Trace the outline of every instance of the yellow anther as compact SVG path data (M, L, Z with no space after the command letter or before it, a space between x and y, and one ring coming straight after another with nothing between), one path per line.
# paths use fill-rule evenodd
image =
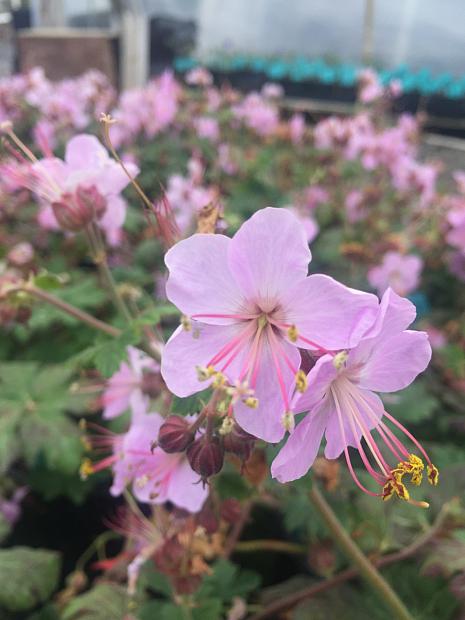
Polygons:
M94 473L94 468L90 459L86 458L82 461L79 471L82 480L87 480L88 476Z
M295 420L293 412L289 411L285 413L284 413L282 417L281 418L281 423L285 430L289 432L293 431L295 427Z
M288 337L290 341L294 343L297 341L299 334L297 329L295 325L291 325L288 329Z
M432 464L427 466L427 475L428 481L431 485L435 486L438 484L439 478L439 472L437 468L437 467Z
M221 426L219 429L219 433L224 436L232 432L232 431L234 427L234 419L228 416L223 419Z
M387 501L391 499L394 494L394 489L392 481L387 481L383 488L382 497L383 501Z
M267 317L265 315L261 315L258 319L258 324L259 328L263 329L267 325L268 321Z
M334 356L333 360L333 364L336 369L339 370L344 366L348 358L348 352L344 350L339 352Z
M213 388L217 389L222 388L226 385L226 381L227 381L226 377L223 373L219 372L216 372L215 376L214 374L214 379L212 383Z
M181 323L183 330L187 332L192 330L192 323L189 317L188 317L184 315L181 318Z
M250 396L246 398L243 401L245 405L252 409L257 409L259 404L259 402L258 398Z
M226 398L222 400L217 404L217 412L221 415L227 414L226 413L230 404L230 398Z
M387 481L383 488L382 497L383 501L388 501L393 495L397 495L401 499L408 501L410 500L410 496L408 491L405 485L401 481L400 477L402 476L398 477L394 474L395 477Z
M415 486L419 486L421 483L423 478L423 474L420 472L414 472L416 473L412 473L411 481Z
M92 450L92 445L88 438L85 436L81 436L80 439L81 443L86 451L89 452Z
M409 454L409 462L413 467L418 468L419 468L422 472L424 468L424 464L421 458L413 454Z
M79 427L82 431L86 430L87 426L87 421L83 418L82 417L79 421Z
M145 474L145 475L139 477L135 480L135 484L137 488L141 489L142 488L148 483L150 479L148 475Z
M203 367L205 366L197 366L196 368L198 380L200 381L204 381L210 378L217 373L213 367L214 366Z
M301 393L303 393L307 390L308 384L307 377L303 370L299 370L296 374L295 380L296 382L296 390Z

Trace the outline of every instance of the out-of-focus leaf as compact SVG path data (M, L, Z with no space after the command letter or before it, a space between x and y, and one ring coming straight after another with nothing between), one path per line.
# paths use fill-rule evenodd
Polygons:
M89 591L73 599L66 607L62 614L62 620L123 620L127 612L127 593L124 587L111 584L99 584Z
M244 597L260 586L260 577L254 572L247 570L241 571L237 566L226 560L218 560L213 566L213 574L205 577L198 592L198 600L218 598L225 602L229 602L236 596Z
M426 382L418 379L407 388L396 394L385 398L388 403L390 413L399 420L415 424L431 417L437 404L437 400L428 391Z
M223 605L221 600L217 599L210 599L203 601L197 606L192 609L192 616L193 620L217 620L221 617L221 613Z
M215 488L219 495L220 499L224 500L230 498L241 500L248 498L251 494L251 489L243 477L237 471L222 471L219 475L214 478L214 482Z
M0 606L10 611L25 611L45 602L52 594L57 586L60 570L60 557L58 552L40 549L32 549L25 547L15 547L0 551Z
M54 290L62 288L65 285L69 278L66 274L54 274L47 271L42 271L32 278L32 283L34 286L43 290Z

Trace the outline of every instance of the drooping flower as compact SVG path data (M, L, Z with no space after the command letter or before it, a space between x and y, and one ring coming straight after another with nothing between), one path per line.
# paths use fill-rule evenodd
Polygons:
M192 470L184 453L176 453L168 454L158 447L151 449L153 440L157 438L160 427L164 419L157 413L140 413L132 422L128 431L123 434L115 434L105 429L101 429L101 436L88 437L92 447L102 450L111 450L112 454L94 464L86 458L80 471L83 476L111 467L114 475L113 485L110 490L112 495L117 496L121 494L128 484L132 484L133 493L139 501L151 504L160 504L169 501L179 507L192 512L200 510L208 494L208 489L201 485L199 475Z
M398 295L407 295L418 287L423 264L422 260L419 256L413 255L404 255L394 251L390 251L385 254L380 265L373 267L369 270L367 275L369 283L377 290L379 294L383 294L390 286Z
M378 301L375 296L350 289L325 275L306 275L311 256L305 233L299 221L286 209L266 208L255 213L238 231L232 239L223 235L197 234L180 242L168 251L165 258L170 274L166 287L167 296L186 316L166 345L162 357L162 374L169 389L178 396L186 396L202 390L212 384L214 388L226 389L238 423L253 435L272 442L280 440L292 419L290 401L294 389L305 389L299 348L321 353L355 346L373 322L377 314Z
M156 380L159 370L159 366L157 362L138 349L130 346L127 350L128 362L122 362L117 372L108 380L107 385L102 397L102 403L104 408L103 415L104 419L111 419L120 415L130 408L134 416L142 412L147 413L150 400L150 390L156 384Z
M109 243L114 246L119 242L126 213L126 203L119 193L128 185L129 180L121 166L109 156L107 151L95 136L87 134L81 134L72 138L67 144L64 161L58 158L45 158L22 170L23 184L34 192L39 199L42 206L39 215L39 223L45 228L55 230L60 228L60 209L70 213L72 218L87 218L86 211L88 204L100 204L99 208L94 217L105 234ZM128 162L127 167L133 177L138 174L138 168Z
M370 495L382 496L385 501L394 495L409 501L409 493L405 485L408 476L414 485L421 484L424 468L423 457L426 461L428 482L437 484L438 473L423 447L392 415L385 411L383 403L375 392L395 392L408 386L427 366L431 357L431 350L426 333L406 329L415 319L415 308L412 303L388 289L382 298L377 319L373 326L355 348L339 352L334 358L328 355L320 357L308 375L308 389L294 405L297 412L308 412L292 433L271 466L272 475L281 482L294 480L304 475L313 464L324 434L326 438L325 457L333 460L344 452L349 470L357 486ZM357 476L351 462L349 447L356 448L366 469L380 489L377 493L366 489ZM399 429L421 455L411 453L386 422ZM374 430L386 449L382 451L375 440ZM389 452L390 458L384 457Z

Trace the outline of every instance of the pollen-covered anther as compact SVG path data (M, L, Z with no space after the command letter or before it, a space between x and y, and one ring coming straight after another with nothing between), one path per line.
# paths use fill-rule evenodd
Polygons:
M251 396L249 396L244 399L243 398L243 403L247 406L252 409L257 409L259 404L259 402L258 398Z
M437 468L437 467L432 464L429 464L427 468L427 475L428 481L431 485L435 486L438 484L439 478L439 472Z
M180 322L182 327L184 331L188 332L192 330L192 323L190 319L190 318L185 315L183 315Z
M224 418L221 425L219 429L219 434L223 436L230 434L233 430L235 425L234 419L233 418L228 416Z
M401 480L401 475L396 475L396 473L393 473L394 477L387 481L383 488L382 497L383 501L388 501L393 495L397 495L402 500L409 501L410 497L409 493L405 485Z
M82 445L87 452L89 452L92 450L92 446L91 441L84 435L80 437L80 440Z
M299 370L296 374L295 380L296 382L296 390L301 393L303 393L307 390L308 384L307 377L304 371L303 370Z
M87 458L83 459L83 460L79 469L80 478L85 481L89 476L90 475L94 473L94 468L90 459Z
M220 372L216 372L212 383L212 387L215 389L221 389L225 387L227 382L227 378L224 374Z
M295 325L291 325L288 329L287 333L288 335L289 340L293 343L294 343L298 340L299 334L297 328Z
M205 381L212 377L212 376L216 374L216 372L212 365L207 367L203 366L197 366L196 368L197 376L199 381Z
M289 432L293 431L295 427L295 420L293 412L289 411L285 413L284 413L282 417L281 418L281 423L285 430Z
M149 481L149 477L148 475L144 475L139 477L135 480L135 484L138 489L143 488Z
M333 359L333 364L336 369L339 370L343 368L348 358L348 353L346 350L342 350L335 355Z

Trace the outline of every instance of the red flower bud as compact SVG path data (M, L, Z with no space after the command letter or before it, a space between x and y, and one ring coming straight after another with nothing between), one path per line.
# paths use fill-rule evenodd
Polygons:
M194 439L194 433L191 432L189 423L186 419L176 415L170 415L160 427L158 437L157 443L164 451L168 453L183 452Z
M75 195L77 207L83 215L87 215L90 220L95 218L100 219L103 215L106 209L107 205L106 199L103 197L95 186L85 187L79 185L76 190Z
M236 424L231 432L225 435L223 441L224 448L226 451L234 454L244 461L248 459L253 449L256 438L245 431Z
M80 230L91 221L92 217L88 217L87 213L82 213L77 205L73 195L68 193L62 195L60 200L52 203L52 209L56 219L61 228L64 230L75 232Z
M204 436L194 441L188 448L186 454L192 469L204 479L206 479L213 475L218 473L222 468L224 460L224 448L218 437L208 437Z

